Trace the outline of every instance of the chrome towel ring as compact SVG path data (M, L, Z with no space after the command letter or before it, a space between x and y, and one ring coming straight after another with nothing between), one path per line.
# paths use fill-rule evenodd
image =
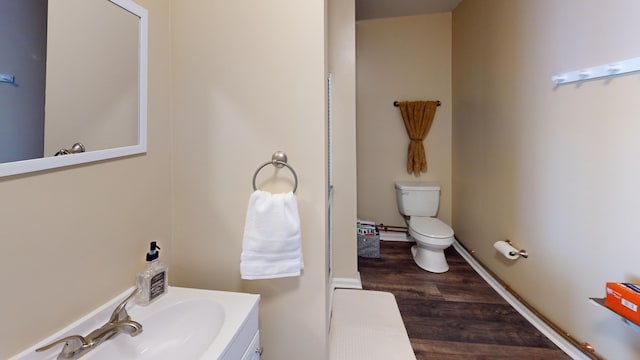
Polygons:
M257 190L256 183L256 179L259 172L265 167L270 164L278 168L286 167L290 170L293 175L294 179L294 187L292 191L294 193L296 192L298 184L298 180L297 175L293 168L287 162L287 156L284 152L280 151L276 151L272 156L272 160L263 164L259 166L254 174L252 183L254 191Z

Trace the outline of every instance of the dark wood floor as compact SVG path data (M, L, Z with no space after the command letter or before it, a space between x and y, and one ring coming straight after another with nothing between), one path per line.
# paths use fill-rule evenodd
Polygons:
M359 269L364 289L393 292L397 301L417 359L444 360L481 359L571 359L558 348L517 312L480 277L451 246L446 252L450 269L447 273L435 274L424 271L415 264L410 253L411 243L381 241L381 259L359 258Z

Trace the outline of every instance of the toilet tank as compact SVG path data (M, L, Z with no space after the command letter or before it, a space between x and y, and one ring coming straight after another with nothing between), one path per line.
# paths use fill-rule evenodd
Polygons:
M409 216L426 216L430 217L438 215L437 214L439 204L440 184L432 182L395 182L397 206L401 214Z

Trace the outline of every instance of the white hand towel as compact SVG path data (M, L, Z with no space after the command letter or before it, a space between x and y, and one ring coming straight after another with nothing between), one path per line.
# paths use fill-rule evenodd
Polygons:
M301 247L301 237L300 222L296 197L292 192L277 194L256 190L251 195L247 210L244 232L240 267L242 279L263 279L299 276L303 267Z

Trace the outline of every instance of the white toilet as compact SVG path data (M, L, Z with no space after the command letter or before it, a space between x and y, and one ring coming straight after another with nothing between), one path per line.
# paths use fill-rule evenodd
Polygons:
M418 182L395 182L397 204L400 213L408 217L409 234L415 239L416 244L411 248L414 260L418 266L425 270L436 273L442 273L448 271L449 267L444 254L444 250L454 243L454 232L448 225L435 217L438 211L440 190L440 185L436 183Z

